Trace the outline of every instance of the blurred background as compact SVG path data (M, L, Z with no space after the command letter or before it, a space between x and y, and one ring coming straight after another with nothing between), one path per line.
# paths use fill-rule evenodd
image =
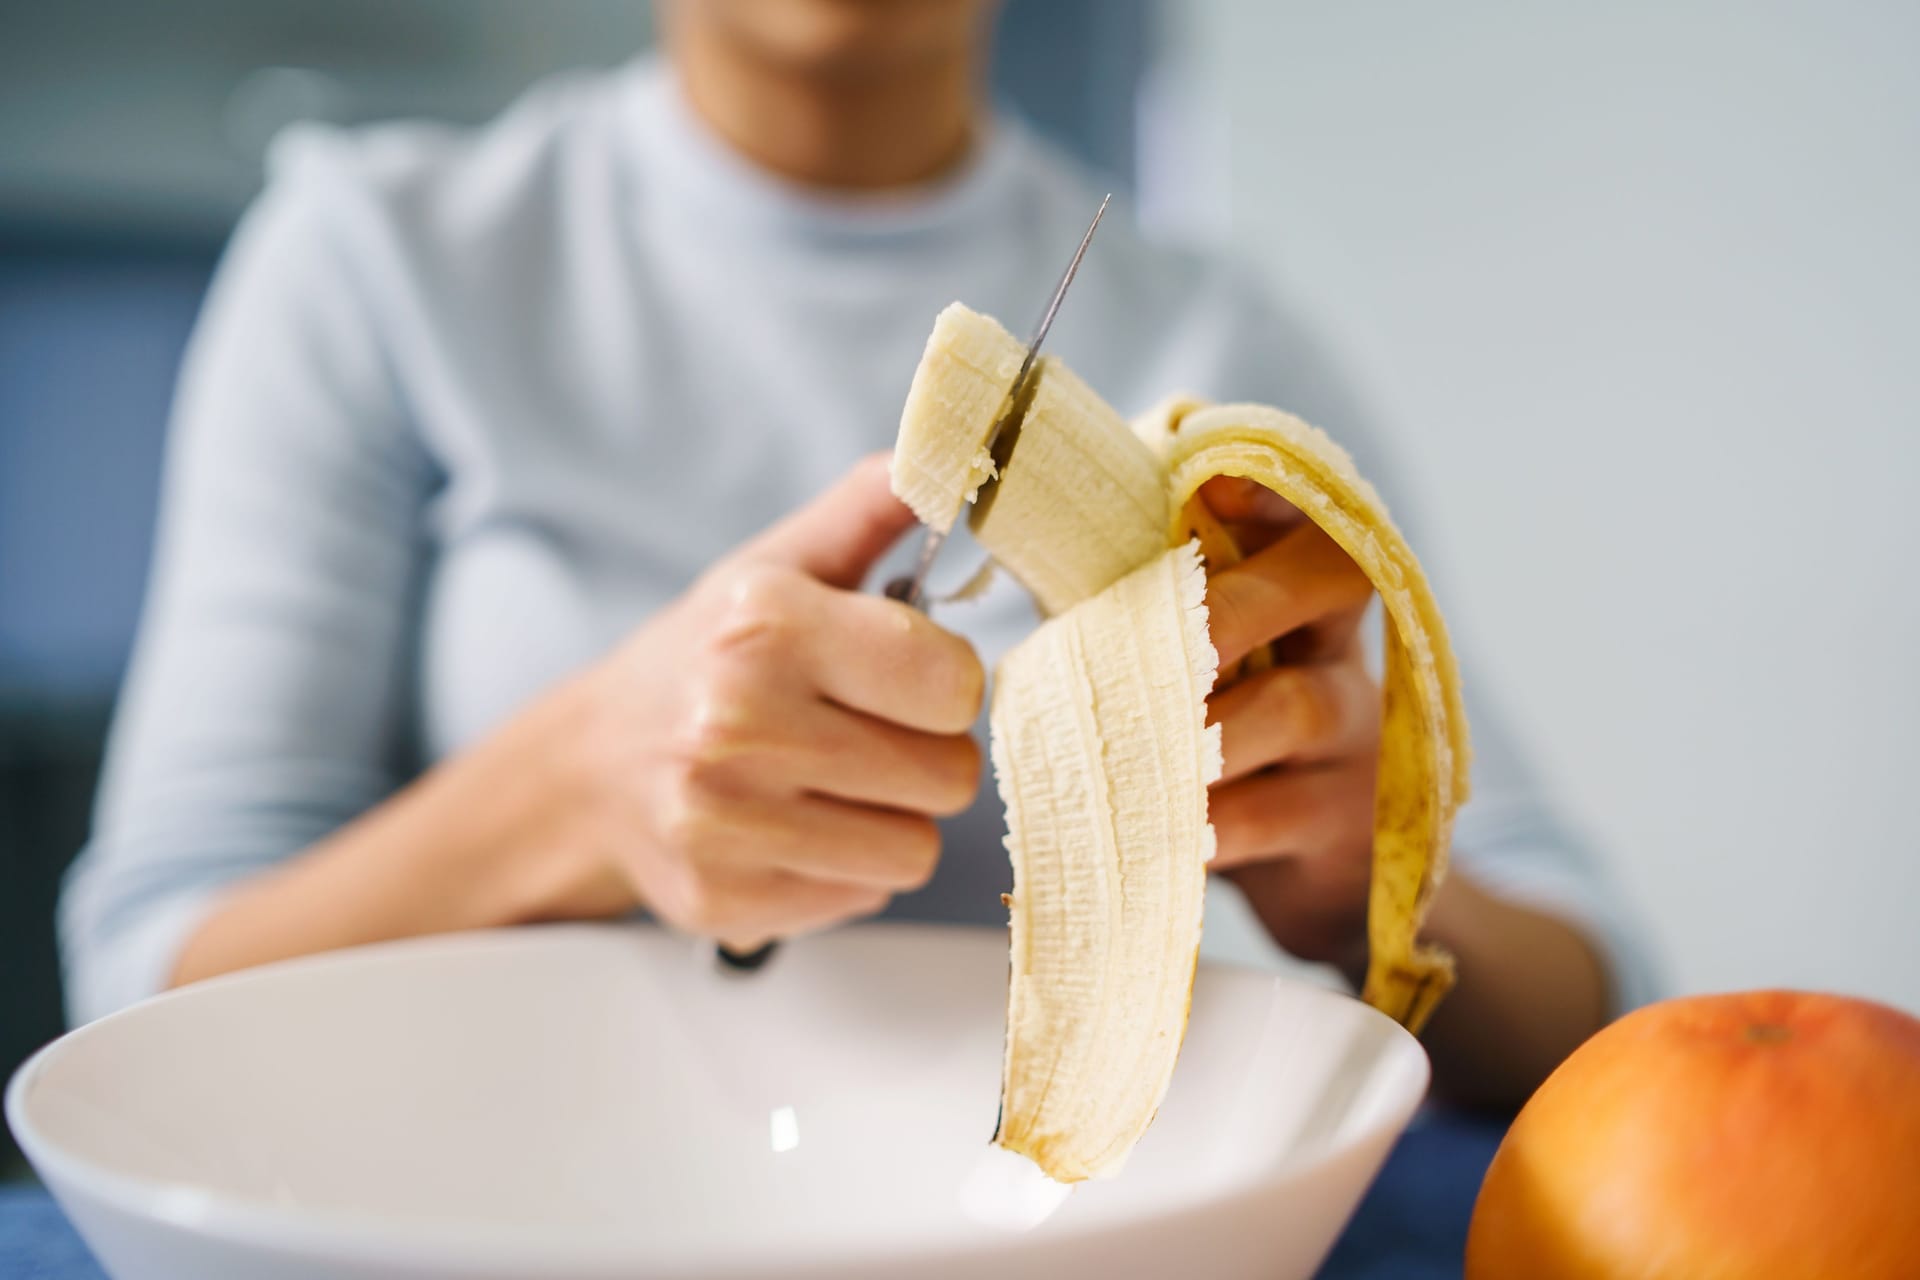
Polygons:
M1920 1012L1920 596L1912 563L1920 543L1920 233L1920 7L1897 3L1627 3L1605 6L1277 0L1010 0L1000 33L999 88L1044 130L1114 176L1158 235L1228 241L1312 320L1401 452L1400 483L1458 632L1573 815L1595 835L1654 932L1674 990L1793 985L1866 993ZM9 9L0 27L0 1073L61 1027L51 916L60 871L83 840L100 743L139 607L168 400L180 352L228 227L257 186L264 144L287 122L421 116L482 121L542 74L623 59L651 38L643 0L75 0Z

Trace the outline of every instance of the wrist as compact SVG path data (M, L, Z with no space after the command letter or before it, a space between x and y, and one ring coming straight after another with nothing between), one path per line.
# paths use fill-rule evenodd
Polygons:
M233 887L185 944L170 977L172 985L287 957L411 936L540 920L617 914L634 905L624 883L584 830L576 788L556 766L565 729L561 708L537 706L471 751L436 767L403 791L311 848Z
M535 703L466 755L448 761L420 781L422 834L442 864L433 878L449 887L465 928L610 914L633 904L616 867L578 756L593 695L589 679L576 677Z

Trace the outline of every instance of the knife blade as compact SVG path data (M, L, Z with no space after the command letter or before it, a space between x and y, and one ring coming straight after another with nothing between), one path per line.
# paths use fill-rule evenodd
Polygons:
M983 444L983 449L994 456L997 471L1004 471L1007 458L994 450L1018 414L1041 349L1112 197L1109 192L1102 200L1051 296L1030 338L1017 374L1009 392L1006 409L994 424ZM929 527L924 533L914 572L888 581L883 594L924 611L928 606L925 591L927 579L947 534Z

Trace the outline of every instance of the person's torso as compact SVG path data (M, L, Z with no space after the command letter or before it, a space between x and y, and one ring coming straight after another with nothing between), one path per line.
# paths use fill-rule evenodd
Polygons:
M541 110L524 109L384 193L403 302L397 363L401 394L445 480L426 515L429 554L419 601L417 735L425 763L474 743L543 689L605 653L733 547L826 487L863 454L886 447L935 313L957 298L1022 332L1034 321L1102 192L1015 126L1001 125L968 171L943 186L887 208L824 203L751 171L701 134L655 67L577 85ZM1097 239L1048 343L1125 413L1177 390L1208 393L1219 355L1180 333L1199 280L1192 260L1147 246L1118 218ZM972 811L950 825L941 875L907 905L913 915L989 918L1008 877L990 785ZM989 665L1035 623L1034 607L1004 574L984 600L941 610L938 620L972 639ZM945 572L962 576L980 554L962 534L944 552Z

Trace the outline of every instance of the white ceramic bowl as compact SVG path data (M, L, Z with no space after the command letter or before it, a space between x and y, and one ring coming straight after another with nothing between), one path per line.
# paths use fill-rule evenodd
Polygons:
M547 927L391 944L274 966L168 994L68 1034L22 1066L7 1092L6 1114L23 1150L116 1280L683 1277L1036 1277L1087 1276L1306 1277L1318 1265L1423 1094L1429 1066L1415 1039L1351 998L1253 972L1202 966L1180 1068L1162 1112L1121 1176L1060 1195L1024 1161L987 1147L995 1118L1007 963L1000 931L876 924L791 944L754 976L718 973L707 948L643 927Z

